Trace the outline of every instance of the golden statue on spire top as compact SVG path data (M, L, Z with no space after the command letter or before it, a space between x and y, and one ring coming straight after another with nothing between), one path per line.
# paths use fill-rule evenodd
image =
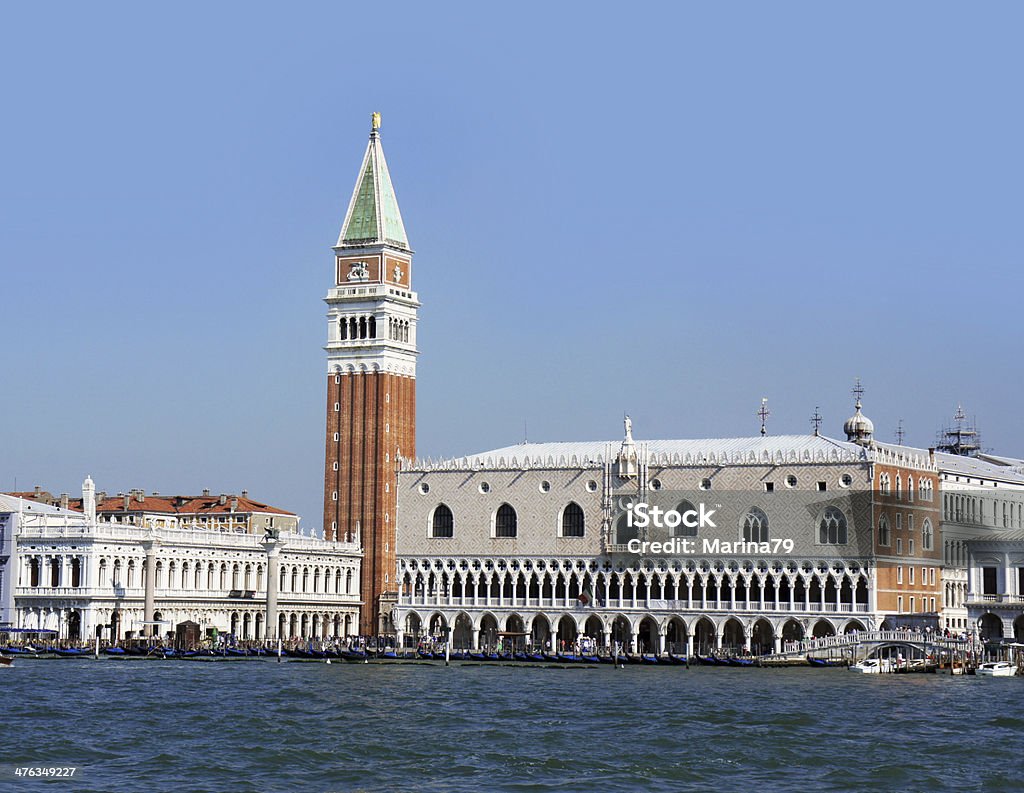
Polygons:
M379 130L381 123L381 114L378 112L373 112L371 118L372 130L375 131Z

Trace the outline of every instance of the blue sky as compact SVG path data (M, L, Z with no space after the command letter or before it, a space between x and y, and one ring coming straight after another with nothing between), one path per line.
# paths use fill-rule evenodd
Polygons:
M927 446L962 401L994 451L1024 456L1020 403L1024 112L1020 100L1022 7L1015 3L531 4L350 4L10 5L4 10L0 264L4 283L1 409L6 420L0 486L73 491L89 472L102 490L239 491L301 512L306 526L321 526L325 308L336 239L375 109L415 258L415 285L421 295L418 448L426 456L462 453L529 440L616 439L628 410L637 439L755 434L760 398L769 397L771 433L804 433L818 404L827 434L840 435L855 375L866 383L865 409L886 441L902 417L909 443Z

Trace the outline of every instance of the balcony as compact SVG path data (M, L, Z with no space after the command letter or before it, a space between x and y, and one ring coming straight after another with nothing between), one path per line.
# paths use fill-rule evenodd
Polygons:
M1000 605L1009 606L1024 605L1024 595L1000 594L983 594L969 593L967 600L968 604L977 605Z
M630 598L623 598L620 606L618 598L612 598L607 604L595 603L583 605L573 599L555 598L497 598L449 597L445 594L416 595L404 594L399 597L399 605L412 608L447 609L495 609L512 610L525 608L566 611L663 611L697 613L713 611L766 613L773 612L868 613L868 603L841 603L827 602L823 605L819 602L808 604L801 602L765 602L737 600L734 605L731 601L693 601L691 605L685 600L654 599L638 598L634 601Z

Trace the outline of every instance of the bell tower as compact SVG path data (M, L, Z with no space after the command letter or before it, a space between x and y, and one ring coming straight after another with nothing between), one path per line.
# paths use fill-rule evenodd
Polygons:
M374 113L369 141L334 252L334 281L325 298L328 307L326 447L324 489L324 535L328 540L361 540L364 551L361 576L360 634L374 635L389 631L390 608L397 599L395 542L396 472L398 457L415 455L415 382L417 309L420 305L411 283L412 255L380 140L380 114Z

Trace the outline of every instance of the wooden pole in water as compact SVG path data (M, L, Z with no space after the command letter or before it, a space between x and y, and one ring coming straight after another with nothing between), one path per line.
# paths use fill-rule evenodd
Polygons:
M99 637L98 634L95 638L94 653L94 658L98 660L99 656Z

